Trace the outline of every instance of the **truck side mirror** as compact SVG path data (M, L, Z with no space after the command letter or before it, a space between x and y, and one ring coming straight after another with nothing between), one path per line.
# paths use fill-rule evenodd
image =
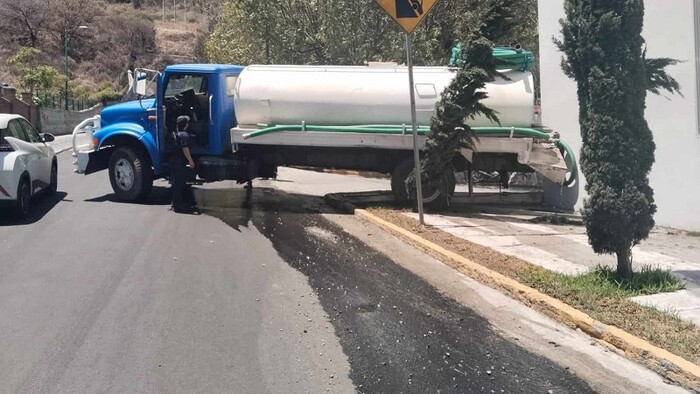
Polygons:
M148 76L146 71L137 68L134 72L134 82L132 86L132 91L136 94L141 96L145 96L147 88Z

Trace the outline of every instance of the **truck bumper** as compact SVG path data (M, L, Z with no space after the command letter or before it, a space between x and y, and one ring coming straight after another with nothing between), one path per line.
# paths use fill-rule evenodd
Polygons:
M107 169L109 165L109 161L110 149L99 149L101 150L79 151L77 153L77 159L74 164L76 165L75 172L87 175Z

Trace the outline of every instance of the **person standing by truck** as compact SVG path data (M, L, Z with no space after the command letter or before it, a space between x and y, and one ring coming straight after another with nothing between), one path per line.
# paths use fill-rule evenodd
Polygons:
M191 187L188 182L193 181L195 176L195 164L189 148L190 144L190 136L187 131L190 119L189 116L183 115L176 118L175 129L170 134L169 139L170 151L168 156L168 160L170 171L170 182L172 186L172 210L178 213L192 213L197 214L194 197Z

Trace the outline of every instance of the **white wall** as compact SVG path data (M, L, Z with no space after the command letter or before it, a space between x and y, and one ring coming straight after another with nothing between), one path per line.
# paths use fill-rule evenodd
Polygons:
M77 125L86 119L100 114L103 107L100 103L92 108L82 111L66 111L62 109L54 109L40 108L39 114L40 120L41 132L50 133L56 136L71 134Z
M658 209L655 219L658 225L685 229L700 230L700 138L698 122L698 98L696 80L696 65L700 59L696 59L693 0L645 0L646 12L644 34L647 44L649 57L672 57L686 62L668 69L679 82L684 96L662 96L648 95L646 117L657 143L656 160L650 177ZM552 42L552 37L561 37L559 20L565 17L562 0L539 0L541 82L543 123L547 126L559 131L576 152L580 152L581 142L578 120L578 105L575 83L564 75L560 66L562 55ZM581 195L576 207L581 207L584 196L583 182L580 183Z

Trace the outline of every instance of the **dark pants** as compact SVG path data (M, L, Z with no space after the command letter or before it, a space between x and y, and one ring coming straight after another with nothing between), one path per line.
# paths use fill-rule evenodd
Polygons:
M191 186L187 183L194 181L194 172L183 163L175 162L170 162L170 181L172 185L172 207L176 210L186 210L195 204L195 201Z

